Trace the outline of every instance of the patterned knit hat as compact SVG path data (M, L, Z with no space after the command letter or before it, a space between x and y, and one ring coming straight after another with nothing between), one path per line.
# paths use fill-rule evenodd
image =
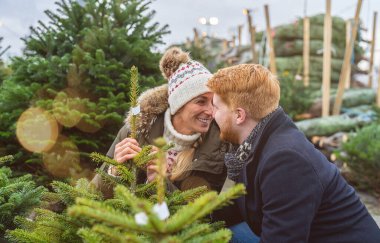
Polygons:
M207 81L213 76L203 65L196 61L190 59L189 54L176 47L174 47L167 50L161 59L160 64L160 69L163 75L168 81L168 90L169 98L168 98L171 114L174 115L181 107L194 98L200 95L210 91L206 85Z

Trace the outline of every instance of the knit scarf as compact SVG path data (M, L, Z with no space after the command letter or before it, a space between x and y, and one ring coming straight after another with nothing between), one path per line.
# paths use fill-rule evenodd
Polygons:
M236 182L241 172L250 161L252 161L261 136L265 128L270 120L277 111L282 110L282 108L278 107L272 112L263 118L261 119L241 145L233 147L230 152L225 154L225 164L227 168L227 174L228 178Z

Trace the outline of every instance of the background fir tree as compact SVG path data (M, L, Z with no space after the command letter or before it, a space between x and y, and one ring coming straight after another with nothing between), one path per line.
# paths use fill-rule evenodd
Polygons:
M162 42L162 36L168 32L167 27L152 22L154 11L149 10L150 1L126 0L86 0L82 6L76 1L63 1L57 2L57 11L44 11L49 18L49 24L40 22L37 27L31 27L31 34L24 39L26 47L22 57L13 58L11 67L14 71L3 86L0 95L1 128L0 143L5 153L13 153L18 161L33 161L30 154L20 147L14 134L16 120L24 110L30 106L39 106L51 112L56 118L60 116L60 134L66 136L78 146L81 156L81 162L86 161L86 156L89 152L96 151L105 153L122 124L124 113L129 107L128 95L129 91L130 74L129 70L133 64L139 68L140 74L140 86L142 90L155 86L162 81L158 66L160 54L152 52L156 45ZM80 119L79 123L65 123L65 119L74 113L79 114ZM37 166L30 166L29 170L33 170ZM62 99L57 101L57 97L63 97Z

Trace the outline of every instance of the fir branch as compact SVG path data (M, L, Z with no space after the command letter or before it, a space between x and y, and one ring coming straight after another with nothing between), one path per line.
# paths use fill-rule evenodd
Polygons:
M68 184L61 182L57 181L53 181L51 185L56 193L59 194L60 198L66 205L70 205L74 204L75 200L75 198L80 197L85 197L87 198L101 200L102 196L101 192L98 192L90 190L91 187L87 184L88 186L83 188L77 187L73 187ZM82 178L83 179L77 180L79 181L83 180L87 180ZM77 182L77 185L80 185L79 182Z
M120 164L114 160L108 157L95 152L94 152L90 154L91 159L95 162L98 163L105 163L109 165L115 166L121 178L121 180L126 182L131 183L136 180L136 174L132 172L127 168L126 168L124 164ZM106 173L101 173L102 177L108 179L110 180L108 181L115 181L116 183L121 182L120 180L116 179L114 180L109 177L104 174Z
M105 163L109 165L118 166L119 164L118 162L106 156L99 154L101 153L94 152L90 154L90 157L94 162L102 164L103 163Z
M22 216L16 216L14 219L14 224L20 228L30 231L35 228L35 224L32 220Z
M115 187L115 198L119 199L123 201L128 205L131 207L133 213L137 213L141 212L141 205L144 204L148 204L147 208L148 207L152 208L152 204L150 204L147 200L141 199L137 197L127 188L123 186L119 185Z
M142 169L145 169L148 163L149 162L154 159L156 158L156 156L155 154L151 154L151 151L153 147L152 145L146 145L148 146L143 146L142 149L133 159L134 164L138 167Z
M138 103L137 100L139 93L138 71L137 67L133 66L132 65L131 71L131 75L130 96L131 107L132 109L136 107ZM131 138L136 139L137 130L136 123L136 118L137 118L136 114L132 114L130 122L130 126Z
M245 193L245 188L243 184L238 184L231 188L227 191L222 193L218 196L214 191L206 193L197 199L193 202L183 207L176 212L167 222L166 228L166 232L175 232L184 227L203 217L208 214L214 210L226 205L229 201L242 195Z
M110 175L106 172L105 171L98 168L94 170L96 171L96 173L100 175L103 181L106 185L106 186L111 187L114 185L119 185L117 184L125 185L129 185L128 181L125 180L124 177L118 176L114 176Z
M133 66L132 65L131 72L131 79L130 96L131 108L132 112L130 122L130 137L134 139L136 139L137 135L137 125L136 127L137 119L137 114L134 114L133 109L136 109L137 105L137 101L139 89L138 76L138 71L137 67ZM138 171L136 165L132 165L132 171L135 176L136 179L137 177ZM134 192L136 188L136 181L132 181L132 183L131 187Z
M7 230L6 238L12 242L32 243L50 243L52 242L45 238L44 238L37 234L33 232L32 233L26 230L20 229L14 229L16 230L8 231Z
M165 227L165 232L172 233L177 232L181 229L191 224L206 214L202 214L198 213L201 212L204 207L209 203L216 200L217 198L217 193L215 192L209 192L199 198L193 202L185 206L180 209L171 217L167 220L166 229Z
M155 145L159 148L159 150L156 154L157 156L156 163L158 167L157 176L156 174L157 192L157 199L160 204L164 201L165 197L166 185L165 181L166 175L166 161L164 153L162 149L166 144L166 143L165 139L161 138L159 138L154 140Z
M91 229L87 228L82 228L77 231L78 235L82 238L85 243L94 243L105 242L104 238L99 234Z
M207 234L211 232L211 228L209 224L196 224L194 225L193 225L181 232L178 236L184 242L191 239L192 238L197 236L200 235L205 236L203 235Z
M0 157L0 165L10 162L14 160L14 157L12 155L8 155L6 156Z
M199 187L191 189L184 191L177 190L172 193L168 200L168 204L173 205L179 205L186 204L193 201L197 198L199 198L199 197L207 192L208 192L208 188L206 186L202 186L200 187Z
M105 204L117 210L118 210L122 211L127 212L131 211L131 209L130 205L126 204L123 200L115 198L111 198L113 199L108 199L105 201L104 202Z
M135 195L138 197L148 198L154 194L157 189L156 187L156 183L154 182L149 182L151 183L137 185L136 192L135 190Z
M76 205L72 206L68 209L68 214L74 217L78 218L83 216L89 219L94 220L101 223L104 223L125 229L138 232L153 233L155 232L149 224L145 225L139 225L135 222L134 218L127 214L119 210L115 210L115 209L109 206L104 203L84 198L76 198Z
M228 243L231 238L232 234L230 230L226 229L222 229L215 232L213 232L209 234L204 235L200 235L188 241L190 243Z
M103 235L106 235L110 240L110 242L123 242L140 243L145 242L137 236L130 233L119 233L121 232L113 228L102 225L96 225L91 229L94 231Z

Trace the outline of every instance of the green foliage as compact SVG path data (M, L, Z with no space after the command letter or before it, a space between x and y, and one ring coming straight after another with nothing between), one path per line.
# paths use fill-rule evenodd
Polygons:
M137 100L139 93L138 73L138 69L134 66L132 66L131 71L131 76L130 95L131 106L132 108L137 107L138 103ZM131 114L130 129L131 133L130 137L135 139L137 134L136 127L137 118L136 114Z
M305 112L309 109L313 102L315 97L316 91L311 87L304 87L302 81L296 80L291 76L287 73L283 73L279 78L281 90L280 104L284 109L287 114L293 119L294 119L296 115L301 114Z
M41 186L37 187L33 181L31 175L27 174L19 177L13 176L12 171L8 167L2 166L0 169L0 238L6 229L12 229L15 227L14 222L14 218L17 216L28 216L28 213L30 213L32 208L40 204L42 195L46 189ZM10 156L0 158L0 164L10 161L13 158Z
M53 182L51 186L54 192L45 193L43 208L35 209L35 216L31 221L22 217L17 218L16 222L19 228L7 231L7 238L13 242L25 242L29 243L36 242L109 242L228 242L231 236L231 231L222 228L221 222L209 224L205 218L212 211L225 205L232 199L245 193L244 185L238 185L219 195L215 192L208 192L206 187L198 188L187 191L170 193L165 191L165 169L163 165L165 159L164 153L167 146L163 139L155 141L158 148L156 159L159 167L155 182L134 187L132 182L127 180L121 180L122 184L118 184L116 180L114 198L104 200L100 192L90 183L84 179L79 179L75 187L62 182ZM160 218L153 207L166 201L171 217L164 219ZM97 162L109 165L118 166L117 162L99 154L92 154L92 158ZM142 213L147 217L147 224L137 222L135 216ZM123 166L124 170L130 170L130 168ZM51 211L54 207L55 211Z
M146 198L138 197L132 182L128 187L119 184L115 188L114 198L103 202L87 198L77 198L75 205L69 208L68 213L73 217L83 219L87 219L91 224L91 228L84 228L79 233L85 242L93 242L97 239L101 238L103 242L227 242L231 236L231 232L225 229L220 229L220 224L212 225L205 223L201 223L201 219L206 216L214 210L226 205L230 200L239 196L245 193L245 189L243 185L238 185L219 195L215 192L207 192L206 187L198 188L183 192L167 193L165 189L165 182L166 170L164 166L165 157L164 155L167 145L163 139L156 139L155 144L158 149L155 159L158 166L157 175L155 181L157 191L155 195L150 195L146 193L142 193ZM166 219L160 219L154 208L157 204L161 206L163 202L167 203L170 212L172 216ZM118 166L115 161L97 155L95 160L102 160L106 163L113 166ZM139 214L144 214L147 219L146 223L138 222L135 217ZM150 154L145 154L140 157L150 157ZM143 188L148 190L148 187Z
M130 103L128 97L131 77L130 68L134 65L139 67L139 82L141 91L154 86L162 82L158 64L161 54L153 52L154 47L162 41L162 36L168 32L166 25L162 27L157 23L152 22L154 11L149 10L151 2L147 0L140 1L136 0L86 0L82 7L77 1L67 0L62 0L57 3L57 8L55 12L49 10L45 11L49 19L49 25L40 21L36 27L31 27L31 34L24 39L26 47L22 57L13 58L11 66L13 72L1 87L0 92L0 147L4 148L0 153L13 153L18 162L22 163L30 158L31 154L20 147L15 135L15 124L21 113L31 105L41 107L50 112L63 127L60 131L60 135L67 137L77 145L81 153L81 161L89 164L88 154L93 151L105 153L115 134L122 124L124 112L129 109ZM27 169L35 172L41 168L37 166L31 166ZM17 170L24 170L23 166L18 166ZM74 118L77 118L77 122L71 122ZM41 160L38 155L34 159Z
M9 46L8 45L5 49L0 45L0 86L2 83L4 79L11 73L11 69L6 66L1 58L4 53L11 47ZM2 36L1 38L0 36L0 44L3 40Z
M138 198L130 191L125 187L120 185L116 187L116 197L129 206L130 212L115 209L104 203L84 198L78 198L75 205L69 208L69 214L78 218L87 218L91 221L95 222L91 229L96 233L101 235L105 242L199 242L227 242L231 236L231 232L225 229L221 229L215 232L210 224L204 223L199 223L199 220L214 210L224 205L230 200L243 194L245 190L243 185L238 185L226 192L222 193L218 196L216 192L209 192L191 202L183 207L165 221L160 220L153 210L153 204L149 200ZM138 224L131 214L141 213L144 212L148 218L147 224ZM90 239L100 236L89 235ZM86 240L87 235L81 235ZM91 232L88 228L87 232Z
M100 192L95 189L93 185L89 183L86 179L81 179L77 181L75 188L65 183L56 181L52 183L53 192L46 192L43 197L44 203L41 205L46 208L36 208L34 211L36 215L33 220L25 220L25 218L17 218L18 229L7 231L7 238L13 242L26 242L30 243L35 242L82 242L80 237L77 233L78 230L88 224L85 220L73 218L67 214L65 207L72 205L77 197L87 198L97 200L102 200L102 196ZM53 207L57 212L52 211ZM60 202L64 206L59 206Z
M357 131L356 134L351 134L347 142L343 143L342 148L337 152L338 158L346 162L350 170L350 177L349 179L356 183L358 188L369 190L377 194L380 194L380 127L376 122L370 125L362 128Z

